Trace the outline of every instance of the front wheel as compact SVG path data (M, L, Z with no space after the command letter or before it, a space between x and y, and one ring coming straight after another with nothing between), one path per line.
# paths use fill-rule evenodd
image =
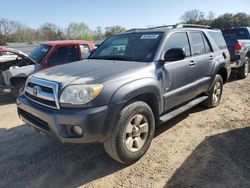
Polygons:
M122 109L119 115L112 131L111 136L104 144L104 147L106 151L111 157L119 162L126 164L131 164L135 162L141 158L146 152L150 145L154 135L155 125L154 115L150 107L144 102L140 101L135 102L131 103Z
M220 103L221 98L223 90L223 81L221 76L220 75L216 75L212 85L212 87L208 94L209 94L208 98L204 103L207 107L212 108L213 108L219 105Z

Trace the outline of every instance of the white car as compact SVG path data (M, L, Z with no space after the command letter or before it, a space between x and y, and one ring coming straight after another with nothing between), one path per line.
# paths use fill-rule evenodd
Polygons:
M14 60L18 58L18 56L10 52L0 52L0 63L3 62Z

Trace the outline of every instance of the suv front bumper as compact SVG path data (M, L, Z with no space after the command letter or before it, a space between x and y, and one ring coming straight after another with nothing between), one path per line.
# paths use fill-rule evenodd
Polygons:
M104 106L92 108L84 109L63 109L55 110L43 107L27 99L24 95L20 95L17 100L17 108L19 117L28 125L34 128L39 132L47 135L51 137L55 138L62 143L85 143L100 142L104 142L109 134L107 134L111 131L115 117L117 111L120 105ZM75 134L72 130L72 126L79 126L83 131L83 135L81 136ZM108 110L112 115L113 116L108 116Z

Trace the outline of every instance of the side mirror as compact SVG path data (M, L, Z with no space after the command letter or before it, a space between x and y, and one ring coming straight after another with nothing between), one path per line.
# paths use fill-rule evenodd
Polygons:
M185 51L183 50L185 49L179 48L174 48L170 49L165 53L164 58L165 61L177 61L185 59L186 55Z

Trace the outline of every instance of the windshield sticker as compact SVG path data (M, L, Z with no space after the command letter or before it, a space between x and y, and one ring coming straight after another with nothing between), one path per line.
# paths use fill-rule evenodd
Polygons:
M47 48L43 48L41 51L46 53L48 50Z
M140 39L156 39L160 36L156 34L152 34L150 35L142 35Z

